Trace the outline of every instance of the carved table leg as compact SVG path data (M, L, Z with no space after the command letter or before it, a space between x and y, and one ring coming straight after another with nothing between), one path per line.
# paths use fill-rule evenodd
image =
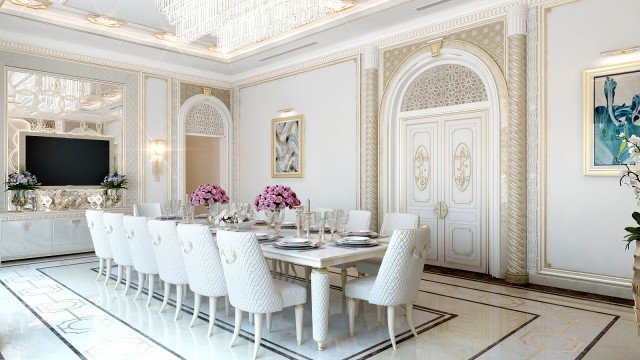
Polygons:
M313 268L311 274L311 289L313 331L313 337L317 344L317 350L322 352L328 333L329 309L329 271L325 268Z

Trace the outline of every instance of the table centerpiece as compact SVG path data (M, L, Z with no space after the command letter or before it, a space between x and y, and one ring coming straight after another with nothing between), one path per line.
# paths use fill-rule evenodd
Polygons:
M271 185L265 187L263 191L254 198L254 205L257 211L265 211L268 220L274 228L274 234L277 238L279 237L280 227L284 219L284 212L287 208L292 209L297 206L300 206L301 203L296 194L290 187L282 185Z
M201 184L189 197L189 203L193 206L204 205L207 209L207 224L211 226L215 225L214 220L218 215L220 207L220 204L226 204L229 202L229 198L223 188L214 184Z
M223 210L216 216L215 221L216 225L220 227L232 227L238 229L245 229L253 226L256 222L253 218L252 213L248 211L240 210Z

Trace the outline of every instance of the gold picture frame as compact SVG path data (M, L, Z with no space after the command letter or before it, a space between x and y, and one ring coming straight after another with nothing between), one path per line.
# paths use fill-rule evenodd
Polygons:
M272 119L271 136L271 166L272 178L302 178L304 174L304 115L295 115L281 118Z
M630 106L634 95L640 94L640 61L584 70L583 75L583 171L585 176L619 176L626 159L626 147L622 139L613 138L622 132L630 136L637 131L636 135L640 137L640 126L624 127L623 123L631 124L635 121L626 117L619 111L608 110L617 105L619 110L623 106ZM605 92L606 86L615 88L615 96L610 104L606 101ZM610 120L612 115L615 120ZM622 162L618 165L614 162ZM620 160L619 156L625 157Z

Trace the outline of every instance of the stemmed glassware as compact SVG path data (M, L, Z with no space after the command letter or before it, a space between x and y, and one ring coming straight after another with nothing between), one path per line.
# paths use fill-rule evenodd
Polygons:
M327 211L326 214L326 225L329 229L331 234L331 241L334 241L334 234L336 230L339 212L340 211Z
M172 209L172 205L170 201L166 201L161 204L161 209L162 217L169 217Z
M268 222L273 226L274 230L274 235L276 239L281 237L280 234L280 230L282 223L284 220L284 210L276 209L278 210L266 210L265 212Z
M174 216L179 217L180 215L181 200L177 200L177 199L171 201L171 212L170 216Z
M313 212L312 215L311 219L312 223L311 226L318 231L319 235L319 238L320 242L324 241L324 234L326 223L326 212L322 211L324 212Z
M345 236L347 227L349 220L349 210L340 210L340 215L338 219L338 231L341 236Z

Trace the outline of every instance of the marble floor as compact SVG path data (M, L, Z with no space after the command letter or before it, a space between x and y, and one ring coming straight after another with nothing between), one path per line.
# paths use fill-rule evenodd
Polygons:
M419 296L415 303L414 316L419 337L411 337L402 311L397 312L395 324L398 344L398 350L392 350L385 324L378 326L375 306L361 302L354 339L348 336L346 308L340 289L340 276L336 271L331 278L330 338L324 351L318 352L311 337L310 305L305 307L303 345L296 345L293 308L273 316L273 330L269 333L264 330L260 359L387 359L640 359L640 341L631 307L602 301L593 301L434 273L424 273ZM179 321L173 322L174 307L158 315L162 295L156 290L150 308L145 307L146 294L134 302L135 282L127 296L123 295L123 286L114 293L114 279L107 286L95 281L97 262L95 256L81 256L22 263L2 264L0 272L0 359L246 359L251 357L253 346L253 328L245 318L240 341L232 348L228 348L233 325L232 316L227 316L222 301L216 313L216 326L211 337L206 337L208 314L204 306L194 327L187 328L192 314L192 296L183 304Z

